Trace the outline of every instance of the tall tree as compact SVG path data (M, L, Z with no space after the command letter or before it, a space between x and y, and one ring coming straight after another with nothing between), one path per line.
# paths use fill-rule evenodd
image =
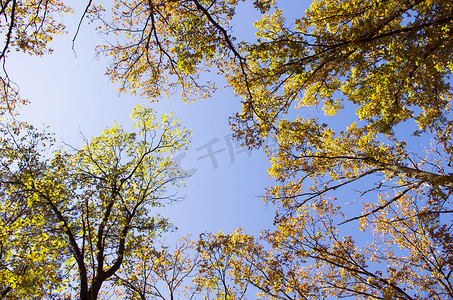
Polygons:
M297 21L293 32L284 27L284 18L278 9L273 16L266 16L256 24L261 41L248 47L253 65L248 86L254 91L250 110L238 118L238 132L245 135L253 146L258 135L274 131L279 144L271 156L273 167L270 173L285 184L273 191L289 205L295 206L345 184L378 173L385 173L388 179L398 179L401 192L428 185L448 193L453 184L448 172L452 157L450 136L452 123L449 105L452 91L449 82L451 71L450 31L452 6L448 3L423 1L367 2L331 2L317 1L312 4L305 17ZM430 151L440 151L443 161L436 163L420 159L422 150L406 147L407 135L433 138L436 148ZM279 117L290 109L291 104L301 108L321 105L326 115L333 117L308 117L309 113L302 113L293 120ZM345 123L346 127L328 125L346 115L341 110L347 110L352 121ZM304 176L293 176L302 170ZM244 88L239 88L240 93L245 94ZM342 92L344 96L339 98L338 92ZM311 186L310 192L304 191Z
M46 234L54 236L60 244L52 249L44 249L42 255L55 252L55 248L67 257L65 264L66 271L61 270L65 275L77 274L67 283L75 285L77 297L81 299L96 299L104 282L114 275L134 249L135 243L144 234L152 236L168 228L168 220L155 213L153 209L159 207L175 198L166 192L171 184L179 186L186 174L181 173L172 159L172 153L187 146L190 133L179 125L171 115L163 115L161 125L156 122L152 110L137 106L134 110L132 117L136 120L137 133L128 133L118 125L105 130L101 136L89 140L84 148L69 153L61 150L54 152L53 157L49 158L35 147L28 146L49 143L49 138L37 132L30 127L26 134L11 132L9 142L5 143L2 185L12 195L19 195L31 210L43 218L35 217L43 223L38 227L44 232L36 237L40 242ZM33 254L38 254L24 240L22 245ZM4 197L2 207L7 207L13 199ZM26 227L18 227L17 231L22 234ZM14 285L9 285L12 290L14 295Z

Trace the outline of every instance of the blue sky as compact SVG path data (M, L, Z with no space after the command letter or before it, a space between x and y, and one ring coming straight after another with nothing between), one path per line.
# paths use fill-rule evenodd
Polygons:
M82 7L74 7L77 11L71 16L65 16L64 22L67 26L68 35L56 37L51 46L54 50L53 54L40 57L31 57L18 53L12 53L8 59L7 70L14 81L19 85L22 96L27 98L32 102L21 110L19 119L39 127L49 126L49 131L55 133L57 140L79 147L82 143L79 132L88 137L98 135L107 127L117 122L127 128L132 128L132 122L129 118L133 107L138 104L144 104L152 107L159 113L175 112L177 118L185 127L193 129L193 140L189 149L180 154L182 168L193 171L193 175L186 183L186 188L179 190L179 195L185 196L185 200L167 207L162 213L169 218L178 228L181 235L189 232L196 236L203 232L229 232L240 226L244 227L247 233L256 234L260 229L269 228L272 224L274 211L271 206L267 207L261 198L268 186L272 185L272 181L268 177L266 170L269 165L267 158L261 150L250 152L238 147L231 138L228 121L228 117L241 110L239 98L234 97L232 91L220 77L217 81L219 89L212 98L192 103L184 103L176 96L153 103L141 98L123 94L118 97L115 85L104 75L107 59L95 60L94 47L99 41L99 37L90 25L84 23L75 45L75 54L71 47L76 22L80 16ZM234 33L241 37L253 38L252 23L260 17L254 10L244 6L234 21ZM300 9L295 10L294 1L282 1L282 8L290 13L302 14L307 5L300 1ZM215 160L207 154L210 147L215 153Z
M266 187L274 185L266 170L271 165L262 150L248 151L239 147L232 141L228 117L241 110L240 101L220 76L216 81L219 88L212 98L184 104L176 95L156 103L126 94L117 95L117 87L104 74L108 60L104 58L98 61L95 56L94 47L100 42L100 38L89 24L84 23L75 45L76 56L71 47L76 23L81 14L82 7L76 7L74 15L64 17L70 34L57 37L51 45L55 52L51 55L33 57L13 52L7 60L7 69L12 79L19 85L22 95L32 102L22 109L19 119L40 127L49 126L49 131L55 132L57 140L76 146L81 146L83 142L79 135L80 131L87 137L99 135L103 130L116 122L131 130L133 123L129 116L136 105L141 104L153 107L159 114L174 111L178 120L186 127L193 129L193 139L188 151L180 152L181 168L192 170L193 176L186 181L186 187L179 190L177 194L186 198L182 201L155 211L169 218L179 229L175 234L181 236L190 232L195 240L203 232L217 233L221 231L228 233L241 226L245 233L257 235L261 230L273 227L274 208L262 200ZM372 181L364 180L332 194L339 198L339 204L344 204L344 211L349 218L360 214L363 202L375 202L377 193L370 193L355 202L358 192L351 192L351 189L362 190L369 188ZM253 38L252 23L260 17L252 8L244 7L234 21L233 34L241 38ZM311 1L301 0L283 0L278 2L288 19L301 16ZM338 116L331 119L330 125L344 129L355 117L353 108L349 107ZM342 233L353 234L365 243L370 240L369 232L358 232L356 221L341 226ZM412 148L416 151L429 144L429 139L422 140L408 137ZM311 108L302 112L311 116L321 116L322 109ZM411 127L406 123L399 126L401 134L407 137ZM207 154L211 146L215 154L215 161ZM168 234L169 239L173 240L174 234ZM299 115L301 111L291 112Z

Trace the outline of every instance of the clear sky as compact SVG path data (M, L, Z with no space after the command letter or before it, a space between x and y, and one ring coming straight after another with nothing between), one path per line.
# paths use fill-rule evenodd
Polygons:
M82 7L72 6L76 9L74 15L65 17L64 21L69 32L67 36L59 36L52 42L53 54L40 57L30 57L23 54L13 54L8 58L7 67L10 76L19 86L22 95L30 100L31 104L22 109L19 118L41 128L43 123L50 127L48 131L56 133L57 140L79 147L82 143L79 131L87 137L98 135L107 127L112 125L115 121L127 128L132 128L132 122L129 118L133 107L138 104L143 104L153 107L160 113L175 112L177 117L185 127L193 129L193 139L189 150L180 153L181 167L187 170L192 170L193 175L186 183L186 188L179 190L179 195L185 196L185 200L167 207L164 214L178 227L181 234L188 232L197 235L203 232L229 232L240 226L244 227L247 233L258 233L260 229L269 228L272 224L274 213L273 207L267 207L261 198L267 186L273 185L266 172L269 162L261 150L251 152L239 147L231 138L227 117L240 110L240 98L236 98L220 77L217 81L219 90L212 98L192 103L185 103L179 100L177 96L155 103L125 94L118 97L115 85L104 75L107 59L95 60L94 47L101 39L94 31L92 26L84 23L75 45L76 56L71 48L76 22L80 16ZM234 33L242 38L249 37L253 31L252 24L259 16L252 8L244 7L234 21ZM287 15L301 15L309 3L308 1L282 1L282 7ZM209 150L213 151L214 155L209 156Z

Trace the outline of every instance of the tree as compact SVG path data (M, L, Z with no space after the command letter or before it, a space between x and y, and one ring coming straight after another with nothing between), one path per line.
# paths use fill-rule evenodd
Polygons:
M193 299L198 292L197 286L190 279L195 276L199 266L199 262L194 243L189 236L185 236L179 240L173 252L167 244L162 242L159 244L154 237L149 235L143 237L143 240L138 242L133 253L129 258L131 261L125 265L115 277L115 283L121 292L119 293L127 299L139 299L143 300L150 299Z
M64 257L58 250L62 247L61 241L46 230L44 225L47 221L45 215L29 206L24 196L19 192L14 192L2 185L2 197L0 213L0 287L0 299L41 299L53 296L63 285L66 276L56 271L60 268Z
M353 297L359 299L450 299L452 295L451 280L451 237L448 226L444 224L432 213L424 214L417 206L417 196L411 195L399 199L395 209L383 209L378 217L366 221L376 239L364 245L355 241L354 236L341 234L342 228L336 225L342 207L336 207L326 201L316 203L312 209L305 207L298 208L298 216L288 217L278 223L276 230L263 233L259 241L241 231L225 234L211 235L207 244L206 239L202 241L207 257L218 258L203 272L211 275L210 282L229 282L228 290L235 290L239 295L254 287L260 299L313 299L346 298ZM220 285L209 285L217 291L220 296L225 289ZM224 274L216 273L219 264L223 265ZM241 297L229 297L234 300ZM414 217L417 212L420 216Z
M253 105L260 118L249 128L250 117L244 116L239 122L251 131L238 130L254 141L252 134L276 131L279 144L271 159L273 163L272 174L281 181L290 181L273 191L297 206L305 200L364 177L383 172L389 179L396 178L402 180L399 185L403 190L415 188L425 183L437 188L451 188L452 184L447 165L451 163L451 141L443 135L451 131L451 119L449 109L451 89L448 81L451 73L448 33L451 25L451 5L442 3L401 1L389 3L371 2L351 3L347 1L336 4L322 1L313 4L304 18L298 21L294 33L284 28L281 13L277 10L273 17L266 17L257 25L259 37L270 39L249 47L250 59L257 64L251 72L255 79L249 84L256 93ZM356 109L356 118L340 131L324 122L333 122L328 118L305 118L298 116L295 120L279 119L280 114L288 110L291 104L304 107L321 104L326 115L340 115L343 108ZM406 135L412 132L416 136L431 135L439 149L431 150L444 152L445 161L432 165L419 158L419 148L413 154L406 144ZM290 180L300 169L305 173L304 180ZM307 193L303 191L305 181L312 187L312 192ZM342 92L345 97L338 99L337 92ZM404 122L408 130L397 126ZM276 48L271 45L276 42L281 46ZM275 53L276 49L281 49L281 54Z
M7 236L26 235L33 243L24 240L9 256L16 256L23 252L39 255L40 259L31 257L29 261L39 269L49 260L60 267L46 271L54 279L60 272L66 276L76 275L66 283L77 289L77 296L81 299L96 299L104 283L118 271L127 257L131 255L137 242L145 234L150 238L169 228L168 220L152 213L154 208L159 207L175 198L171 195L165 195L169 185L179 186L187 175L182 173L173 161L171 153L186 146L191 134L177 123L172 115L163 115L161 126L156 122L152 110L137 106L132 115L138 133L128 133L118 125L105 130L102 135L87 142L84 148L71 153L60 150L53 153L53 157L48 159L40 147L48 147L52 140L48 135L39 133L28 125L26 132L10 131L3 141L2 187L9 196L2 199L2 208L7 209L24 202L25 210L34 214L24 217L24 224L16 220L17 228L9 224ZM33 250L33 245L40 243L50 236L58 242L53 248L45 244ZM9 291L20 296L20 284L8 284ZM37 224L36 230L43 232L35 236L28 236L31 232L28 228ZM10 283L14 278L7 274L6 281ZM57 253L62 253L66 260L59 259ZM35 273L32 277L41 278Z
M247 268L240 270L238 266L238 251L250 249L246 246L251 239L243 239L237 235L232 238L228 235L220 233L216 235L210 234L202 234L197 244L197 249L200 255L200 263L199 272L194 280L198 285L200 290L204 292L204 299L245 299L247 290L249 285L249 269Z
M52 233L46 225L48 215L41 210L35 205L31 205L30 200L23 190L12 187L19 182L20 170L28 169L38 169L42 167L41 156L44 143L52 142L50 136L44 139L29 126L22 124L7 124L2 124L0 153L1 161L0 194L1 192L0 217L1 230L0 235L0 299L41 299L45 297L50 297L61 287L65 277L57 271L61 266L64 255L59 251L63 245L61 240ZM20 135L20 131L26 132Z

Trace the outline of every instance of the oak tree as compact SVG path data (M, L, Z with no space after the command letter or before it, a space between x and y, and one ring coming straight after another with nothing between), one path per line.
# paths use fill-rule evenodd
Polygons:
M1 183L5 193L12 196L2 198L2 208L12 208L22 202L26 210L31 210L34 214L16 218L16 226L8 226L5 237L14 240L23 235L32 240L31 244L24 240L18 241L15 249L11 250L9 257L3 255L2 259L11 264L9 258L27 254L39 257L20 262L26 268L29 261L33 266L30 272L36 272L27 277L26 269L17 278L9 274L4 278L11 294L19 295L21 283L31 277L41 279L36 269L53 279L62 274L66 276L68 296L76 296L80 299L96 299L104 283L114 275L132 253L138 241L146 234L150 238L169 228L168 220L155 213L155 209L173 200L175 195L167 190L172 185L179 186L187 175L180 171L172 158L172 152L186 147L191 133L182 128L172 115L163 115L161 125L156 121L152 110L137 106L132 114L137 132L129 133L118 125L105 130L101 135L86 142L85 148L69 151L57 150L51 156L37 146L51 143L51 139L28 126L27 132L10 132L4 141L2 172L3 176ZM42 242L48 238L57 241L50 246ZM31 226L40 233L32 236ZM56 257L59 252L65 259ZM54 258L52 262L46 266L46 262ZM54 263L58 267L49 269ZM45 287L50 287L47 280ZM33 248L36 243L41 246Z

